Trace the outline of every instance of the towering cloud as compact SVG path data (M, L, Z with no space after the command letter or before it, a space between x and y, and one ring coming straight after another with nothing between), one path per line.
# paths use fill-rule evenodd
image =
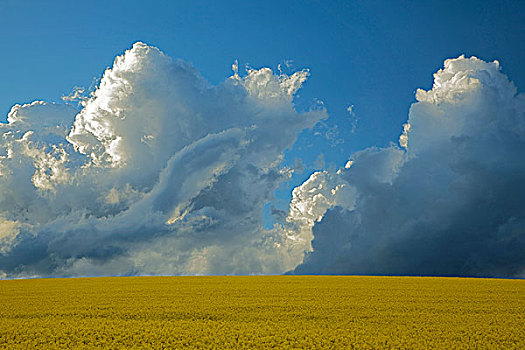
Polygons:
M302 247L296 247L293 238L276 231L264 231L261 226L262 205L270 200L277 185L288 177L291 170L280 166L283 152L290 147L303 129L310 128L327 114L321 109L299 114L295 109L291 99L309 74L305 70L289 75L276 75L269 69L251 70L242 78L234 65L234 75L218 86L210 86L191 65L170 59L156 48L137 42L132 48L116 59L112 67L105 72L99 86L83 103L79 112L70 105L39 102L14 106L8 116L8 123L0 125L0 274L5 277L41 275L202 274L227 273L278 273L296 266L303 259Z
M445 66L434 75L434 85L430 91L418 90L416 96L418 102L412 105L398 145L385 148L370 148L353 155L347 166L336 173L315 173L301 186L295 189L289 219L309 221L311 228L312 248L301 265L295 269L295 273L359 274L525 276L525 96L517 93L516 88L501 71L498 61L488 63L473 57L445 60ZM295 210L295 200L300 203L300 210ZM339 195L344 187L345 195Z
M435 74L434 87L428 91L419 90L397 145L384 148L373 147L354 154L341 170L314 172L306 182L293 190L289 211L272 230L262 226L262 207L271 200L276 187L294 171L282 165L283 152L293 145L299 133L328 117L322 108L299 114L294 108L293 97L308 75L308 71L276 75L269 69L250 70L242 77L234 63L234 74L220 85L212 86L191 65L171 59L156 48L138 42L105 71L98 87L81 101L81 108L39 101L13 107L5 123L0 124L0 277L159 274L258 274L265 273L392 274L525 276L525 98L500 70L498 62L487 63L474 57L451 59Z

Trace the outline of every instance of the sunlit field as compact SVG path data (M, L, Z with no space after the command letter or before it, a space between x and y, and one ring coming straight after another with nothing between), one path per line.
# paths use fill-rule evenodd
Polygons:
M22 348L149 348L162 349L187 348L248 349L271 348L335 349L358 348L498 348L525 349L525 280L387 277L316 277L277 276L272 277L149 277L13 280L0 281L0 347L8 349Z

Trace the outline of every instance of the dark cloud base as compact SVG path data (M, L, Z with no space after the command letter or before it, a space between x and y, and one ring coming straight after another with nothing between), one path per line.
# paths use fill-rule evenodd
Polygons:
M353 155L355 165L339 174L339 181L355 188L356 194L352 208L336 207L329 209L320 222L313 227L312 250L292 273L299 274L352 274L523 277L525 272L525 100L501 72L497 63L488 63L472 58L461 58L445 62L445 68L436 74L433 91L418 91L419 102L412 106L407 129L399 141L405 148L395 146L385 149L369 149Z

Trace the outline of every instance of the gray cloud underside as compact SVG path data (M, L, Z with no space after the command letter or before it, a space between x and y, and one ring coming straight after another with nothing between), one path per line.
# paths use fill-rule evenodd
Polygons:
M400 139L401 147L394 146L384 149L371 148L352 155L353 165L335 174L339 182L353 188L354 194L350 205L336 201L313 228L313 249L294 273L495 276L524 277L525 270L525 99L501 72L497 62L487 63L477 59L461 58L445 61L445 67L436 74L433 90L417 92L418 102L411 106L408 122Z

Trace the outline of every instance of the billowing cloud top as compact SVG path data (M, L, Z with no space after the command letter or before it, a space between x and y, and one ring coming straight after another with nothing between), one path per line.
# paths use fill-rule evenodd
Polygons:
M270 69L250 70L244 78L237 73L218 86L212 86L190 65L170 58L157 49L138 42L107 69L96 90L83 101L80 112L71 106L41 102L14 106L9 114L7 124L0 124L0 192L0 274L7 277L45 275L200 274L229 273L276 273L292 268L301 261L303 253L290 238L279 233L261 231L261 211L278 184L289 176L290 171L280 165L283 152L294 143L298 133L327 116L322 109L299 114L295 110L291 99L309 74L305 70L290 75L275 75Z
M445 66L434 75L434 85L430 91L418 90L416 96L418 102L411 106L409 117L399 141L401 147L371 148L354 154L348 166L334 174L315 173L297 192L302 193L305 187L327 187L336 190L324 193L322 201L314 191L301 200L305 208L319 208L319 202L331 203L329 207L323 207L322 219L313 226L313 250L297 268L295 273L430 275L525 276L525 147L525 95L516 93L516 88L500 70L498 61L488 63L474 57L470 58L461 57L445 61ZM341 199L336 188L347 187L350 194Z
M253 274L294 273L525 276L525 263L525 99L501 71L498 62L487 63L474 57L448 60L435 75L431 91L418 90L397 147L371 148L355 153L341 170L315 172L306 182L293 190L288 216L272 229L263 229L261 214L278 185L294 171L281 165L284 151L292 146L298 134L328 116L322 108L299 114L294 108L293 96L308 76L307 70L279 76L267 68L250 70L242 77L234 64L234 74L219 86L211 86L191 65L171 59L156 48L138 42L107 69L94 93L82 100L80 111L68 104L52 104L40 101L12 107L7 124L0 124L0 277L161 274Z

